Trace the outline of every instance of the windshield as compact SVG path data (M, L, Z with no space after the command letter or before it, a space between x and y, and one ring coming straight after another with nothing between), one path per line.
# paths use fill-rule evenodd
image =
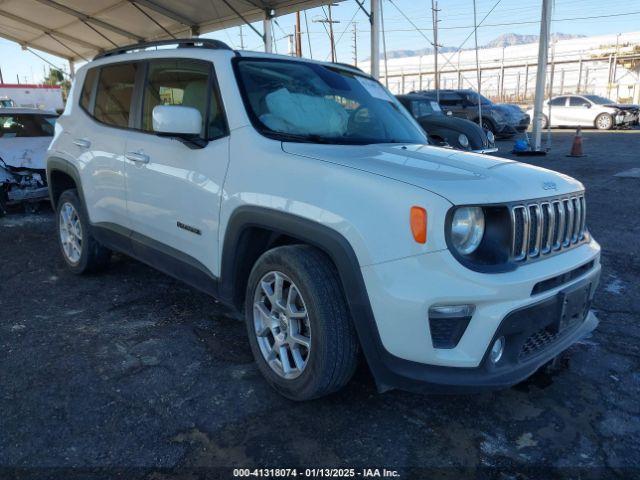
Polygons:
M596 95L585 95L583 96L595 104L604 105L608 104L612 104L616 103L613 100L603 97Z
M427 138L421 129L395 98L377 82L370 78L341 69L298 61L263 59L238 59L236 64L238 79L248 112L258 130L265 135L284 141L298 141L318 143L359 144L382 143L404 143L427 144Z
M476 105L478 104L478 94L474 92L472 92L467 94L466 98L471 104ZM492 101L482 95L480 95L481 103L483 105L492 105L493 103Z
M57 117L52 115L30 114L26 114L4 115L0 114L0 138L25 137L53 137L55 122Z
M426 99L424 100L411 100L411 112L414 117L418 118L429 115L436 114L442 114L442 111L439 105L436 101Z

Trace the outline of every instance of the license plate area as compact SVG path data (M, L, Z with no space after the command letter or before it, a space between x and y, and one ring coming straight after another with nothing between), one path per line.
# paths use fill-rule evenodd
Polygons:
M551 325L551 330L555 333L559 333L568 328L582 321L585 317L588 311L590 305L591 283L586 283L563 290L558 294L559 298L559 312L558 321Z

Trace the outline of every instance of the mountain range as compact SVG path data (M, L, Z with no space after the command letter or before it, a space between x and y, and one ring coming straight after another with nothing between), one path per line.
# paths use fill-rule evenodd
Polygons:
M514 33L506 33L499 36L478 48L496 48L512 46L524 44L537 43L539 35L522 35ZM387 51L387 59L409 57L433 54L433 48L429 47L420 49L406 49ZM551 35L553 40L564 40L576 38L582 38L586 35L576 35L570 34L559 33ZM457 51L457 47L443 46L439 48L439 52L444 53L448 53ZM468 48L462 50L470 50ZM381 53L381 58L384 56Z

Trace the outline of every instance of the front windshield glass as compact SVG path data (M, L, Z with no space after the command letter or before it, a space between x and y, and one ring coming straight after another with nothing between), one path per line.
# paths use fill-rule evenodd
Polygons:
M16 114L4 115L0 113L0 138L25 137L53 137L55 122L57 117L49 115L33 114Z
M268 59L239 59L236 64L239 83L250 115L261 133L280 140L322 143L359 144L382 143L405 143L424 144L428 143L423 131L395 98L377 82L368 77L345 70L306 62Z
M603 105L609 104L613 104L615 103L613 100L603 97L596 95L584 95L584 97L596 104Z
M478 94L476 93L469 93L466 98L471 104L476 105L478 104ZM492 101L480 94L480 98L482 105L492 105L493 103Z
M411 100L411 112L414 117L418 118L429 115L438 114L442 114L442 111L439 105L436 101L426 99L424 100Z

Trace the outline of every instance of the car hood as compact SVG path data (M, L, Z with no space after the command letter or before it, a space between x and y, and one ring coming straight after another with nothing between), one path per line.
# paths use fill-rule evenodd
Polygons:
M53 137L16 137L8 138L4 137L0 139L0 157L7 166L18 168L38 169L42 170L46 169L45 156L48 147Z
M329 145L285 142L282 147L285 152L316 159L372 173L426 189L443 197L455 204L477 204L500 203L547 197L583 190L582 184L571 177L545 169L514 161L486 155L455 151L449 149L426 145L375 144L369 145Z
M486 148L488 145L485 132L474 122L464 119L451 116L441 115L429 115L417 119L421 126L429 133L435 129L445 129L450 130L458 134L463 133L468 137L472 149L479 149Z
M503 114L508 120L512 121L519 122L525 114L525 113L519 106L511 104L495 104L491 107L495 110Z
M640 106L632 104L620 104L614 103L610 104L606 104L601 106L613 108L621 110L629 110L633 111L638 110L640 109Z

